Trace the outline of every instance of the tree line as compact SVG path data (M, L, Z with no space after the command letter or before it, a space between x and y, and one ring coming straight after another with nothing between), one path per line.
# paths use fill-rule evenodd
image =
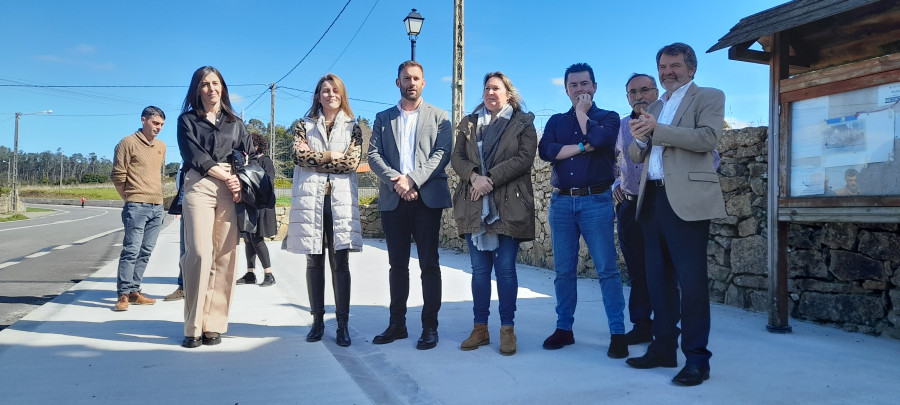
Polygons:
M60 178L65 185L109 182L114 163L109 158L92 153L87 154L75 153L69 156L63 154L59 148L56 153L49 151L30 153L18 151L18 182L23 185L60 184ZM293 162L291 156L293 137L292 129L300 120L293 121L289 129L282 125L275 125L275 154L271 157L275 165L277 178L291 178L293 174ZM5 146L0 146L0 182L9 187L10 172L13 150ZM358 118L363 134L363 164L367 161L366 152L372 131L366 118ZM267 137L270 132L268 125L254 118L245 123L250 132L257 132ZM164 176L174 178L181 163L167 163L163 171Z

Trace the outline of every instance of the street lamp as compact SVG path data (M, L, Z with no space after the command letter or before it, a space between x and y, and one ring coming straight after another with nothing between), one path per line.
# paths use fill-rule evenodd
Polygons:
M415 46L417 37L421 31L424 19L414 8L403 21L404 21L408 35L411 42L411 60L415 61Z
M8 212L18 212L18 199L17 166L19 123L20 117L23 115L52 114L53 110L46 110L44 111L29 113L21 113L19 112L15 113L15 129L13 153L12 172L12 183L8 205Z

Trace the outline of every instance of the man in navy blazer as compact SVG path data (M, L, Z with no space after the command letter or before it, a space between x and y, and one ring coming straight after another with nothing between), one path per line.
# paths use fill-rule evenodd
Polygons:
M399 66L396 84L402 94L398 105L378 113L375 119L368 152L369 163L372 170L380 180L378 204L389 255L390 270L389 279L391 300L389 327L373 339L373 344L384 344L408 337L406 318L409 283L410 235L416 241L420 269L424 303L422 311L422 334L417 344L417 349L426 350L435 347L438 341L438 314L441 304L441 278L438 250L440 223L443 209L452 206L445 168L449 162L452 149L452 134L447 112L423 101L421 95L425 82L422 65L414 61L406 61Z
M709 360L712 354L707 348L710 329L710 311L706 254L709 235L710 220L727 216L718 176L714 169L714 150L723 130L725 96L721 90L696 86L693 81L697 68L696 54L690 46L682 43L674 43L661 48L656 57L660 82L667 92L629 123L635 140L628 149L632 161L645 163L640 182L636 218L641 221L645 240L645 265L648 289L655 318L652 327L653 339L645 356L627 359L627 363L636 368L677 367L678 325L681 321L681 348L686 358L686 365L672 380L676 385L697 386L710 377Z

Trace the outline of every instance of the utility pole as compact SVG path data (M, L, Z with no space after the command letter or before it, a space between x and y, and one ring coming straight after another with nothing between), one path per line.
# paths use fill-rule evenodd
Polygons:
M461 121L465 114L464 107L464 90L465 86L464 77L464 0L454 0L454 20L453 43L453 63L451 87L452 91L452 126L456 125Z
M275 92L276 84L273 82L270 87L271 91L271 114L270 129L269 156L271 159L275 160L274 152L275 150Z
M64 169L63 165L64 161L63 160L62 147L58 148L58 152L60 156L60 172L59 187L62 188L63 186L63 173Z

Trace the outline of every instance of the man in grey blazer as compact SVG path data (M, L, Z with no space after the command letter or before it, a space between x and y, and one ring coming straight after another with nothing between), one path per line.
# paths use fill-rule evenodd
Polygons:
M378 204L389 255L390 272L389 279L391 300L389 327L373 339L373 344L384 344L408 337L406 318L409 283L410 235L416 241L420 269L424 303L422 311L422 334L417 343L417 349L426 350L435 347L438 341L438 314L441 304L441 278L438 250L440 222L443 209L452 206L445 168L449 161L452 148L451 126L447 112L423 101L421 95L425 82L422 65L414 61L406 61L399 66L396 84L402 94L398 105L378 113L375 119L368 152L370 167L380 180Z
M706 253L710 220L727 216L717 174L714 170L714 151L723 129L725 96L719 89L699 87L692 82L697 69L697 59L693 49L684 43L673 43L662 48L656 56L660 83L667 92L638 117L629 122L635 141L628 149L632 161L645 163L640 183L636 217L642 224L645 240L645 267L652 308L655 315L652 328L653 340L645 356L627 359L628 364L636 368L677 367L678 323L680 319L682 328L681 347L686 359L686 365L672 380L676 385L697 386L709 377L709 360L711 353L707 348L710 326L710 318Z

